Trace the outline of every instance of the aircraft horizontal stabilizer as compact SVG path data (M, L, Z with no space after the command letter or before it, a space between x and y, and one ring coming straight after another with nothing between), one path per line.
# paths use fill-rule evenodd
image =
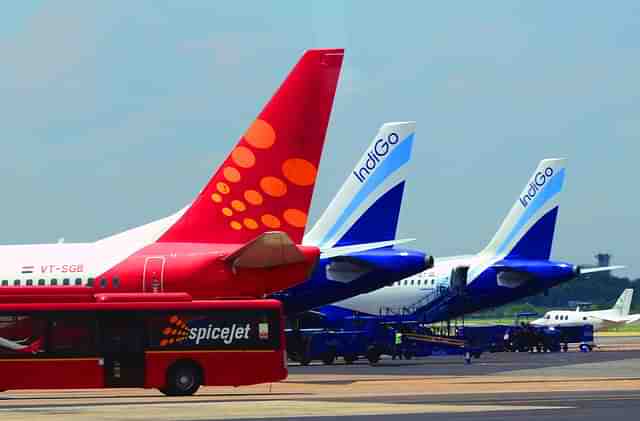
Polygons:
M617 270L626 268L625 266L619 265L614 265L616 266L597 267L589 268L585 268L581 267L580 270L580 275L595 273L599 272Z
M638 315L632 315L627 317L626 324L632 324L637 322L640 321L640 314L636 314Z
M343 256L354 253L367 251L387 247L403 244L416 240L414 239L401 239L399 240L393 240L369 243L360 244L345 246L325 248L321 249L321 258L330 258L339 256Z
M305 257L301 250L296 246L286 233L278 231L273 231L264 233L238 249L224 259L232 264L234 268L267 268L284 265L300 263L305 261Z

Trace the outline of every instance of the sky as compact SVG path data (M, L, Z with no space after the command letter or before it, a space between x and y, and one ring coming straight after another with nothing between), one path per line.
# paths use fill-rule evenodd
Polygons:
M618 275L640 278L640 232L637 164L640 151L640 3L636 1L596 2L519 1L451 2L421 1L396 3L383 1L233 2L140 0L106 2L26 0L5 4L0 19L0 175L3 204L0 222L1 244L90 241L166 216L192 200L306 48L346 48L346 53L309 222L320 215L383 122L417 120L416 144L400 222L400 236L418 238L412 245L438 257L479 252L491 238L538 163L542 158L565 157L569 159L552 258L578 263L592 263L595 252L611 252L614 262L630 266Z

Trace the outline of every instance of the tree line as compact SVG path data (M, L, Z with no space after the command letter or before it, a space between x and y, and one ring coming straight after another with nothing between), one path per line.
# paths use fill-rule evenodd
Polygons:
M523 311L534 312L541 314L551 309L576 309L569 307L569 301L589 302L593 304L584 310L600 310L612 307L624 289L629 288L634 288L634 295L630 312L640 312L640 279L632 280L628 278L617 277L610 273L602 272L582 276L534 296L526 297L516 302L492 309L474 313L471 317L493 317L497 318L508 317Z

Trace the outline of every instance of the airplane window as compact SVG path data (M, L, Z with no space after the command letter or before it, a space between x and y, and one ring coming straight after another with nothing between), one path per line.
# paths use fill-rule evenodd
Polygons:
M8 286L9 282L8 280L2 280L2 286Z
M55 279L51 279L50 284L52 286L57 286L58 282L57 279L53 278Z
M102 278L100 281L100 287L102 288L106 288L107 286L107 280L106 278Z
M587 317L583 317L583 320L586 321L587 319Z
M118 277L114 277L112 281L112 284L113 288L119 288L120 284L120 281Z
M33 286L33 280L31 279L27 279L26 281L26 285L29 286Z
M21 285L21 281L19 279L15 279L13 284L15 285L13 286L19 286Z
M555 318L555 320L558 320L558 315L556 315Z
M70 281L69 278L65 278L64 280L63 278L63 285L67 286L70 285Z
M94 285L94 278L88 278L87 285L87 287L93 287Z
M411 283L412 286L414 284L414 280L412 278Z
M38 285L40 286L44 286L45 284L45 280L43 279L39 279L38 281Z
M75 281L75 285L77 286L81 286L82 284L82 279L80 278L76 278Z

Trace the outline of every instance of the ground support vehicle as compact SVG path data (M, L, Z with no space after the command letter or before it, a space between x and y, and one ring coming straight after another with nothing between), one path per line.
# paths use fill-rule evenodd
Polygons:
M481 327L474 327L473 335L479 335L478 340L488 341L488 349L493 352L551 352L568 351L570 344L577 344L580 350L587 352L592 350L595 346L592 325L585 325L553 328L543 327L536 327L526 324L518 325L501 325Z
M382 354L407 359L436 355L471 355L478 358L485 349L480 346L472 344L464 337L457 334L447 335L434 333L431 328L414 320L391 317L361 316L363 317L348 317L326 323L325 327L288 329L286 333L288 356L294 361L307 365L314 360L319 360L326 364L333 364L338 357L342 357L346 363L350 364L361 358L365 358L372 364L378 363ZM396 344L396 335L399 331L402 335L401 344Z
M33 304L0 304L0 390L132 387L157 388L167 395L192 395L202 385L236 386L279 381L287 377L283 322L281 303L275 300L236 300L190 301L187 295L175 294L166 295L149 293L128 297L100 297L95 303Z

